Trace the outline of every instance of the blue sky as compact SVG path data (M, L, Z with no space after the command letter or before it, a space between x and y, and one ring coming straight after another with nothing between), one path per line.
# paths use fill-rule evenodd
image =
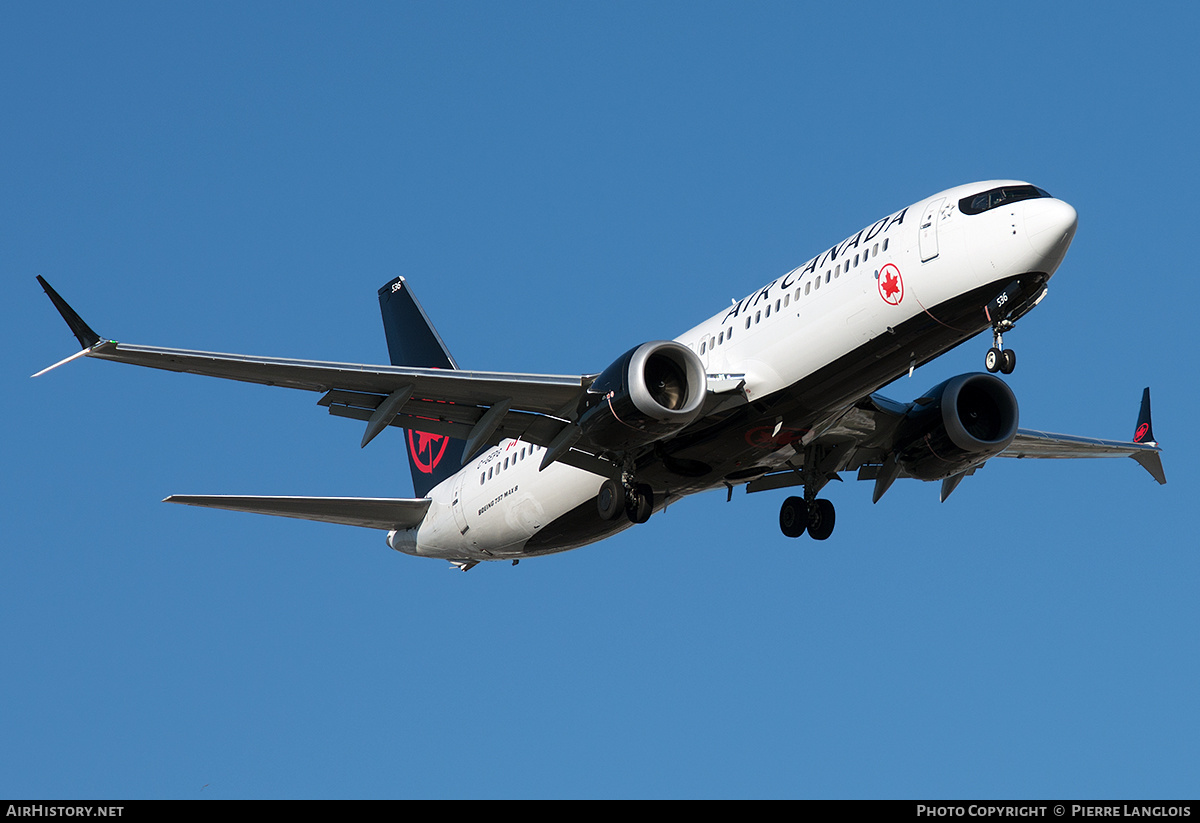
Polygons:
M0 11L3 320L4 550L0 555L0 797L1193 797L1198 794L1200 565L1194 533L1196 373L1187 336L1200 295L1192 269L1198 90L1192 5L1004 4L603 3L365 3L5 4ZM939 505L936 484L899 483L874 507L866 482L831 487L839 528L826 544L783 539L775 523L782 493L696 496L605 543L514 567L486 564L465 575L387 550L379 532L161 505L167 493L408 495L402 438L384 435L360 451L361 427L317 408L314 395L85 361L30 381L28 376L77 348L33 277L46 276L100 334L130 343L359 362L387 360L375 290L398 273L407 277L462 366L562 374L599 371L633 344L678 333L877 218L953 184L1000 177L1026 178L1076 206L1081 228L1046 300L1005 340L1021 354L1012 385L1026 426L1116 439L1131 436L1142 388L1150 384L1169 485L1160 488L1133 461L993 461ZM905 401L950 375L979 370L988 342L979 338L884 390Z

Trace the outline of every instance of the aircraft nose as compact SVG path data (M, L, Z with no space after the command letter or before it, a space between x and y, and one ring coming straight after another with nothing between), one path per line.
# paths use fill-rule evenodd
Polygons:
M1072 206L1063 201L1051 198L1041 198L1026 201L1025 216L1025 225L1027 236L1037 246L1056 246L1064 242L1068 244L1073 237L1077 226L1077 212Z
M1077 211L1070 205L1060 200L1049 198L1040 198L1024 202L1025 210L1024 218L1026 234L1035 254L1041 259L1040 267L1048 273L1052 275L1061 263L1074 236L1077 226Z

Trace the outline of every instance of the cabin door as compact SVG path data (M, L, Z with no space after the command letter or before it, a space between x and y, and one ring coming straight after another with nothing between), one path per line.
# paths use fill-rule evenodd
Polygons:
M926 262L937 257L939 253L937 233L937 223L938 213L946 198L939 198L932 201L926 206L921 220L919 234L919 245L922 262Z

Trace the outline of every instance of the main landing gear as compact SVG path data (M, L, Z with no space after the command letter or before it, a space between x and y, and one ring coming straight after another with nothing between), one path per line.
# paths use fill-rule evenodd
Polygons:
M620 482L608 478L602 485L597 498L598 511L602 519L612 521L624 514L632 523L639 524L647 522L653 511L654 500L650 485Z
M1000 372L1007 375L1014 371L1016 363L1015 351L1003 348L1002 336L1004 332L1011 330L1014 326L1013 322L1006 320L1002 320L993 324L993 347L989 349L985 357L985 365L988 371L992 373Z
M804 534L806 530L813 539L824 540L831 536L835 523L835 508L829 500L821 499L807 501L803 498L794 496L786 499L781 507L779 518L780 528L785 536L795 538Z
M799 537L807 531L810 537L817 540L825 540L831 536L835 523L835 510L831 501L824 499L817 499L817 495L830 479L840 479L831 469L838 463L837 450L831 452L809 447L805 453L803 469L800 470L803 478L804 497L789 496L781 506L779 517L780 528L784 535L791 538Z

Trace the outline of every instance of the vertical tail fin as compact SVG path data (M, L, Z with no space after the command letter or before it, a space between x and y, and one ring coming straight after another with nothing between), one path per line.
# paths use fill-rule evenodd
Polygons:
M403 277L397 277L379 289L379 300L391 364L429 368L458 369L457 365ZM410 430L406 430L407 447L415 494L419 497L425 497L432 488L459 470L461 466L464 442L440 435Z

